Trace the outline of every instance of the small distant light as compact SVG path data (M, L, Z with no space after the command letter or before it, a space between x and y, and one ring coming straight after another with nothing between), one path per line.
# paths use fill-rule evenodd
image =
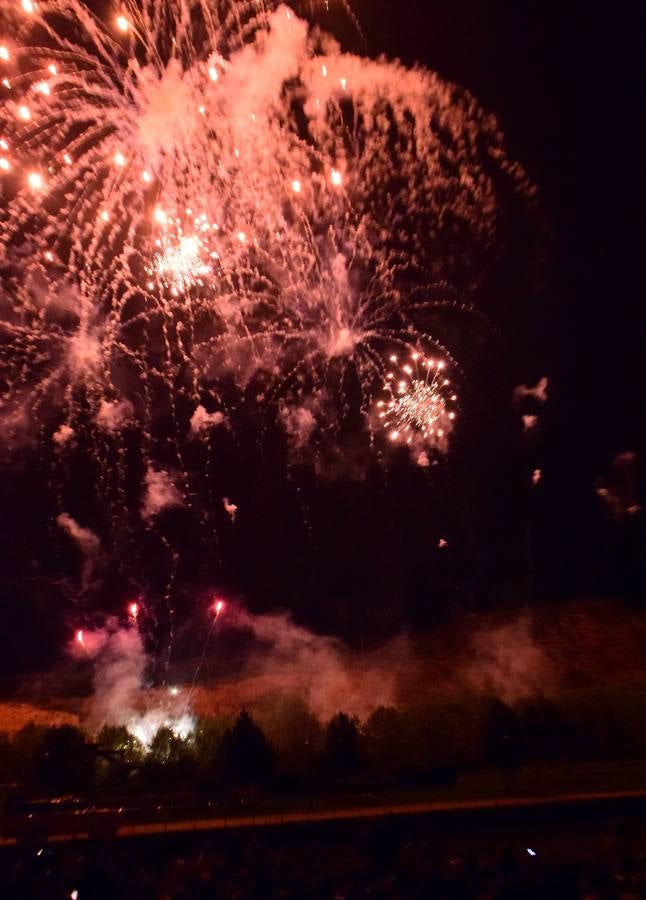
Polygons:
M25 121L29 121L31 118L31 114L29 109L26 105L21 105L18 109L18 113L19 117Z
M209 70L209 76L212 81L217 81L219 76L218 75L217 69L214 67L210 67Z
M170 686L169 693L173 696L177 696L179 692L179 690L176 686L172 686L171 688Z
M9 50L6 46L2 45L1 47L0 45L0 59L4 61L8 61L10 58Z
M121 152L117 152L114 157L114 163L118 166L122 167L125 166L126 162L125 156Z
M295 179L292 182L292 190L296 193L300 193L302 188L302 185L300 181L301 180Z
M340 186L342 183L342 175L340 171L334 168L331 173L331 179L332 183L336 186Z
M157 208L155 211L154 216L155 220L160 224L166 224L167 220L167 216L163 209Z
M53 262L54 260L54 256L52 252L48 250L45 254L45 259L49 262Z
M25 13L30 14L34 13L34 5L32 0L22 0L21 4L23 9Z
M76 632L75 638L77 642L78 643L82 645L84 642L84 634L83 630L78 629Z
M10 169L10 164L8 160L4 157L0 157L0 169L4 170L5 171L9 171Z
M142 173L142 178L144 182L149 183L151 182L152 178L151 174L146 170L145 169Z
M326 65L322 65L321 69L322 71L322 75L325 77L327 77L328 73L327 67Z
M4 139L0 139L0 148L6 151L10 148L9 147L8 142Z
M341 86L344 91L346 90L347 84L347 79L345 78L341 78L340 81Z
M79 894L78 889L77 891L76 889L71 891L70 896L70 900L78 900Z
M130 28L130 24L128 20L124 15L119 15L116 20L117 27L123 32L127 32Z
M58 75L57 74L57 68L55 64L50 64L48 67L48 71L54 76Z
M6 89L10 90L11 88L11 83L10 85L9 79L5 78L2 80L2 84Z
M110 216L108 211L107 210L103 210L100 215L100 218L105 222L109 221Z
M537 855L535 851L531 848L526 848L529 855L533 857Z
M247 238L245 232L241 231L240 230L237 234L237 238L241 243L245 243Z
M39 173L33 172L28 175L28 182L31 188L38 190L43 188L44 182L43 177Z
M199 113L203 116L205 115L205 106L201 105L198 109Z
M399 432L397 431L392 431L390 434L390 439L391 441L395 441L397 440L399 436Z
M34 86L35 90L48 97L51 93L50 85L45 81L41 81L43 82L39 82Z

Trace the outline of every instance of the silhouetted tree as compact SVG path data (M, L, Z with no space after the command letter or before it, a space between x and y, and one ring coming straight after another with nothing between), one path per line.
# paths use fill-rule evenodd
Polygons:
M196 759L199 765L206 769L212 769L214 765L225 733L230 725L231 717L201 717L198 721L195 731L194 740L194 751Z
M182 760L187 754L188 748L185 741L177 735L168 726L161 726L156 733L151 741L149 751L151 759L156 763L164 765L171 765L176 764Z
M282 771L291 775L303 776L311 774L318 769L323 751L323 730L318 719L303 700L296 696L289 696L284 698L267 712L262 721L267 734L277 751Z
M356 719L340 712L331 719L327 726L325 740L325 759L326 767L330 773L336 776L345 776L356 774L360 766L359 730Z
M12 770L12 777L19 781L30 783L34 780L38 751L49 729L45 726L36 725L31 721L14 735L11 745L11 754L13 759Z
M69 725L50 728L45 735L36 753L36 777L40 786L51 793L70 792L81 792L86 790L92 785L94 778L94 754L86 742L84 734L77 728Z
M380 707L373 711L366 721L363 730L364 743L367 760L371 768L380 774L391 773L401 766L403 759L403 719L401 713L393 707Z
M123 726L116 726L104 725L97 736L97 743L100 748L119 756L127 765L136 765L142 762L145 751L142 743Z
M216 759L216 772L227 784L244 785L255 785L267 782L274 771L274 752L262 731L247 712L243 710L239 715L233 727L225 732Z

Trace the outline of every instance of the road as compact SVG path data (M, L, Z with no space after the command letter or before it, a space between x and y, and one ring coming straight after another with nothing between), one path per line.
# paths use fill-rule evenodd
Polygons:
M124 838L214 831L218 830L276 826L396 816L413 816L426 814L473 813L478 811L529 810L533 808L566 807L589 805L610 807L614 804L637 804L646 798L645 790L558 793L539 797L511 797L468 800L413 802L379 805L366 804L344 807L334 807L314 811L305 809L282 812L248 814L128 823L119 821L119 813L89 813L58 817L60 825L68 825L64 830L53 827L57 817L36 815L5 822L15 834L0 838L0 846L11 847L27 837L38 837L44 841L55 842L90 839L98 836ZM74 820L75 828L70 828L70 818Z

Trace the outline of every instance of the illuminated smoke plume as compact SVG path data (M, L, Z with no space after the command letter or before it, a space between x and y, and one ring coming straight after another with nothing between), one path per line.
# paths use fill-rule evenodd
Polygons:
M81 575L82 586L85 591L90 585L93 573L102 555L101 543L99 538L91 529L80 526L68 513L61 513L57 518L57 523L70 537L77 545L84 558Z
M150 663L137 627L120 627L115 620L108 620L102 628L87 629L77 632L77 639L72 645L72 652L75 657L91 661L94 671L94 691L89 707L87 725L93 732L99 731L103 725L124 725L145 747L149 746L158 729L163 726L169 727L178 737L188 738L194 729L194 721L183 698L175 691L148 691L145 678Z
M225 626L251 631L260 646L248 663L247 674L257 677L266 677L272 684L279 685L283 695L299 695L319 719L325 721L341 710L365 719L376 707L391 705L395 698L395 673L386 666L383 659L359 660L338 640L332 637L318 635L295 624L285 613L255 615L246 610L229 606Z
M493 695L510 704L514 704L521 700L550 693L555 683L555 675L547 651L534 636L532 623L529 616L525 615L510 623L501 626L481 629L473 635L471 643L471 658L462 675L470 688L478 693Z

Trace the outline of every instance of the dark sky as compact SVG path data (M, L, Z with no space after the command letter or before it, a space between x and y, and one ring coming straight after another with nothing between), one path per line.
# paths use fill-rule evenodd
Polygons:
M306 472L285 480L282 449L266 447L261 455L250 440L228 483L241 508L235 532L224 526L220 544L206 562L190 546L180 567L175 598L179 619L189 617L199 591L218 584L257 609L286 608L312 627L341 633L351 641L390 634L403 627L421 627L468 609L553 601L575 596L614 596L636 602L644 585L643 519L611 520L594 490L597 477L607 472L616 453L642 450L643 366L643 316L638 268L638 237L642 234L641 172L636 131L643 107L639 88L637 28L626 9L547 3L353 0L370 55L398 56L406 63L420 62L470 90L501 122L511 157L520 160L538 186L549 233L548 258L540 277L512 278L499 295L475 299L493 319L501 335L476 370L469 423L446 466L432 478L408 465L372 473L365 482L316 483ZM31 457L3 477L4 623L12 638L2 669L38 668L52 659L82 612L71 605L64 581L78 571L78 557L51 529L36 524L50 512L47 476ZM533 442L524 441L510 395L515 383L535 383L542 374L550 378L550 401L541 413L542 429ZM114 571L105 590L92 604L118 610L135 588ZM150 573L143 588L158 595L165 580L154 575L160 547L132 549L148 561ZM532 492L528 477L535 466L544 470L540 488ZM445 551L436 548L440 536L450 540Z

